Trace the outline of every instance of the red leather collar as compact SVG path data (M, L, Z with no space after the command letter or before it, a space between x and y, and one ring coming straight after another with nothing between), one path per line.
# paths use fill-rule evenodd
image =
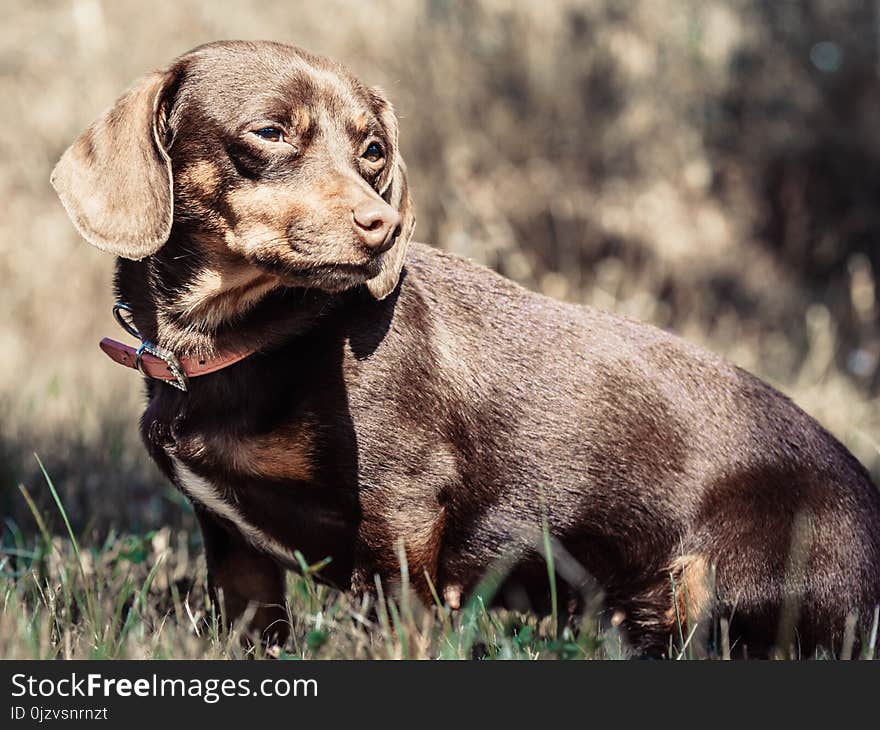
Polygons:
M202 376L230 366L253 354L252 351L228 353L214 357L177 357L172 353L144 339L131 322L122 315L125 311L131 317L131 308L123 302L117 302L113 308L113 313L120 326L137 339L141 340L141 344L137 349L109 338L103 338L99 344L101 350L116 363L139 371L148 377L166 382L182 391L187 391L189 378Z
M140 360L140 369L137 363L137 349L109 338L103 338L99 344L102 351L115 362L133 369L139 369L145 375L152 378L171 382L176 381L175 373L166 361L147 352L142 353ZM202 376L225 368L242 360L252 354L251 352L228 354L212 358L181 357L177 359L183 371L187 378Z

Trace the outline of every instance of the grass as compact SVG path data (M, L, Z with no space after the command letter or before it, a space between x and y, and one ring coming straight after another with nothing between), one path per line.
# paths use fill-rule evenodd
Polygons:
M229 631L222 626L208 598L204 561L196 533L166 528L141 535L109 533L103 541L87 547L79 544L56 488L40 462L50 494L68 533L64 538L50 533L33 497L23 485L19 488L38 528L39 538L29 540L18 526L8 519L0 552L0 656L9 659L79 659L163 658L218 659L266 658L262 647L243 648L242 631L248 616ZM401 589L391 596L377 578L375 598L356 598L318 583L325 560L310 566L298 552L299 574L289 573L285 605L292 632L287 644L272 657L283 659L624 659L632 655L624 637L613 625L601 623L592 609L574 621L560 621L555 599L550 617L487 608L511 564L504 561L492 567L465 606L454 613L444 606L432 585L434 605L424 606L410 593L408 565L401 549ZM709 635L708 646L694 647L698 627L681 615L670 639L669 659L729 658L730 642L723 619L702 635ZM551 538L544 521L541 538L548 569L548 589L555 598L557 569L570 571L569 558ZM877 615L873 629L862 650L862 658L876 657ZM671 576L673 594L680 590Z
M31 510L40 537L28 540L21 528L8 520L0 553L0 657L22 659L214 658L231 659L264 656L261 648L244 649L241 625L225 631L208 599L204 562L195 534L166 528L141 535L109 533L102 542L86 547L77 539L53 482L44 469L46 484L68 534L63 537L48 532L48 516L38 511L33 495L22 485L20 494ZM402 589L392 597L378 581L375 606L369 598L358 599L320 584L317 578L325 562L309 565L299 553L300 574L289 573L286 606L292 631L288 643L277 656L283 659L343 658L380 659L489 659L620 658L629 655L624 640L616 629L598 630L592 620L585 619L582 626L558 627L555 619L486 608L509 565L500 565L490 572L462 611L450 612L434 591L435 605L424 606L408 591L409 577L405 557L401 562Z
M53 507L31 453L38 450L64 499L70 522L85 536L89 523L103 534L112 527L138 533L160 526L190 527L139 442L136 424L144 405L138 378L108 362L96 347L100 337L120 334L111 313L113 259L82 241L47 181L64 148L134 79L199 43L220 38L262 38L297 43L346 63L364 82L385 87L401 117L401 140L418 217L417 239L484 263L537 292L610 310L673 330L778 385L834 433L880 480L880 351L878 263L872 253L878 219L869 186L874 171L873 54L850 53L838 75L815 75L805 52L818 38L853 41L866 37L868 5L822 2L798 9L786 3L619 0L536 2L397 0L292 4L281 0L242 0L222 5L203 0L150 4L129 0L44 3L8 0L8 22L0 29L1 87L10 112L1 119L0 312L0 512L30 526L33 522L15 487L27 484L41 509ZM769 164L797 153L822 161L819 174L795 166L788 175L767 174ZM842 138L862 147L858 158L816 156L816 144ZM850 96L838 84L855 76L868 87ZM807 193L826 187L839 192L815 202ZM846 214L838 229L828 223L838 209ZM763 64L741 64L742 55L756 54ZM779 20L764 18L778 5Z
M171 536L169 531L140 536L119 536L86 552L90 571L82 578L69 541L57 539L28 548L2 547L2 609L0 613L0 656L20 659L91 658L98 659L141 658L232 659L263 655L261 650L246 651L240 643L240 626L224 632L207 600L203 561L181 547L188 537L178 534L178 548L154 548ZM446 608L425 607L411 600L396 600L380 592L375 619L371 618L370 605L316 583L313 575L290 575L286 603L293 634L279 657L286 659L342 658L377 659L470 659L612 658L626 655L622 640L615 632L602 636L578 635L566 627L558 639L549 621L528 615L488 610L479 598L452 617Z

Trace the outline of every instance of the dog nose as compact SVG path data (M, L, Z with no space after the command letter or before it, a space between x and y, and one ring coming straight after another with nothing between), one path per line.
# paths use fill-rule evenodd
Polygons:
M353 210L354 228L364 244L378 253L388 249L392 245L401 221L400 216L392 207L383 201L367 201L356 206Z

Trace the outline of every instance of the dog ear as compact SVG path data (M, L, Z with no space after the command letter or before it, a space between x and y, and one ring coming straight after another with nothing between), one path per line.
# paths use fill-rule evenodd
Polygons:
M67 149L52 172L51 182L71 219L82 236L96 247L125 258L138 260L157 252L169 237L173 216L173 184L170 159L163 141L167 125L166 94L176 75L170 72L154 72L139 80L124 94Z
M380 120L385 129L387 144L389 148L386 153L388 161L377 184L378 191L385 201L397 210L401 218L400 232L393 247L383 254L382 267L378 275L367 281L367 288L378 299L383 299L393 292L397 285L405 262L406 252L415 227L415 217L407 181L406 166L399 152L397 119L392 106L378 89L371 89L370 94L379 111Z

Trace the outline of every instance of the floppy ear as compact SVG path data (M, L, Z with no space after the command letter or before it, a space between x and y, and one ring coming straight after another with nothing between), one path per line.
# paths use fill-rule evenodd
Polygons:
M84 238L96 247L125 258L138 260L157 252L169 237L173 215L173 185L170 160L163 141L166 123L164 95L174 77L171 72L154 72L144 77L133 86L68 148L52 172L51 181L73 223Z
M406 253L415 225L415 217L412 203L409 193L406 172L406 166L399 152L398 141L398 126L396 116L392 107L378 90L374 89L369 93L380 108L380 120L385 128L389 149L387 153L388 162L378 182L379 193L389 204L397 210L401 217L400 232L392 248L384 253L380 273L366 282L367 288L378 299L383 299L393 292L396 287L405 262Z

